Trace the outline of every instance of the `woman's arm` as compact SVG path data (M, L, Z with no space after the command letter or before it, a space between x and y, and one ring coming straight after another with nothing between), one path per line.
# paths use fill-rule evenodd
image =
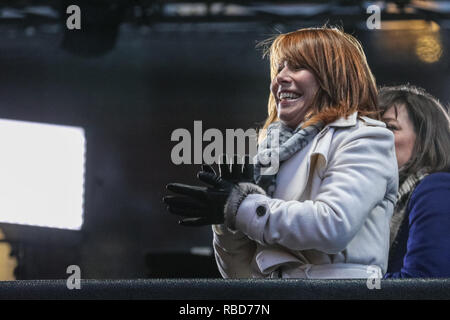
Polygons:
M404 258L402 270L398 272L385 274L385 278L437 277L450 277L450 173L436 173L428 176L417 186L412 195L408 206L409 212L409 231L406 254Z
M394 137L390 131L381 127L363 126L351 132L343 131L335 134L333 145L329 156L327 168L317 197L310 201L285 201L277 199L272 199L264 195L254 194L248 195L239 208L236 218L236 229L240 230L250 238L262 244L278 244L293 250L316 249L330 254L339 252L346 248L349 243L361 228L371 210L385 197L387 193L394 197L397 187L397 170L394 149ZM386 216L386 224L391 216Z
M251 262L255 253L256 247L256 243L248 238L246 235L239 231L233 232L223 225L213 225L213 245L217 264L221 275L225 278L252 278L251 266Z

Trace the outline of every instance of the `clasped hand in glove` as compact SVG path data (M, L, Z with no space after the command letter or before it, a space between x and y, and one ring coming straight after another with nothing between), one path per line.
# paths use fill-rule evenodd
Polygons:
M224 206L234 186L240 182L253 182L253 167L250 163L250 158L246 155L242 165L238 163L238 159L236 155L231 166L227 163L225 155L221 164L219 164L219 175L217 175L213 168L209 165L202 165L202 170L197 174L197 178L208 185L209 187L188 185L177 183L170 183L166 186L167 190L180 194L175 196L166 196L162 199L167 205L167 209L172 213L183 217L179 222L180 225L189 226L200 226L224 223Z

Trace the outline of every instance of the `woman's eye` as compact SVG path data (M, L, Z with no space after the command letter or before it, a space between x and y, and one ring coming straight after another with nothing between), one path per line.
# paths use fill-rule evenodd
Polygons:
M399 128L394 125L392 125L386 124L387 129L392 130L390 131L394 131L399 130L397 129Z
M287 67L289 70L294 71L298 71L304 69L304 67L300 65L290 65L290 63ZM285 65L279 65L277 68L277 73L280 73L285 67Z
M304 66L301 65L296 63L290 63L289 66L290 69L293 70L298 71L296 70L304 69Z

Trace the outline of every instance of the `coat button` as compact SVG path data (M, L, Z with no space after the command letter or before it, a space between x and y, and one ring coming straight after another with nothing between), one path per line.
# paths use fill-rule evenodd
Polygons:
M256 208L256 212L259 217L264 216L266 212L266 207L262 205L260 205Z

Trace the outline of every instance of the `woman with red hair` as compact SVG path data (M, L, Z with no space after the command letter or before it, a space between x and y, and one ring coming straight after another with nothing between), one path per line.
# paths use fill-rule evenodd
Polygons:
M165 197L169 211L187 218L181 223L193 225L213 224L215 257L221 274L227 278L263 278L270 277L293 278L364 278L378 276L386 272L389 244L389 223L395 203L398 184L398 174L395 156L393 135L380 120L375 80L369 68L361 45L354 37L336 28L308 28L280 35L269 42L267 53L270 57L271 73L271 88L268 106L268 116L260 137L260 142L254 164L254 179L249 179L248 166L239 167L236 162L230 167L221 164L221 175L216 174L210 166L204 166L198 177L210 187L169 184L168 189L182 195Z

